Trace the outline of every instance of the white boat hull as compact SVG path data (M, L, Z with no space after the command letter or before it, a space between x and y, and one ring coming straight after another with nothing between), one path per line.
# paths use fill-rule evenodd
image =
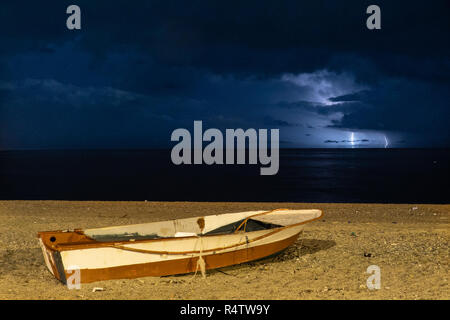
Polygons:
M264 211L227 214L216 216L208 216L138 225L82 230L77 230L75 234L68 233L44 232L39 234L47 266L56 277L65 283L72 270L80 270L81 283L112 279L148 276L158 276L193 272L197 271L199 258L204 260L206 269L228 266L266 257L283 250L294 242L302 231L305 223L321 218L322 213L318 210L289 210L268 214ZM246 232L242 230L232 233L207 235L211 230L231 222L249 217L260 222L269 223L278 222L280 227ZM155 234L155 229L158 236L166 234L173 236L154 239L130 239L126 241L99 241L94 239L114 235L142 235ZM186 234L187 229L196 232L196 236L176 237L172 235L182 232ZM51 237L56 238L66 237L70 240L51 241ZM298 218L299 213L303 219Z

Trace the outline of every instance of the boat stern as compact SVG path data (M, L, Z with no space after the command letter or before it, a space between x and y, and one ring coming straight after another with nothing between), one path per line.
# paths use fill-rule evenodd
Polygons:
M66 243L93 242L94 240L88 237L80 230L75 230L71 231L50 231L38 232L38 240L44 256L45 263L48 269L57 279L66 284L67 280L66 277L66 273L63 262L61 256L60 250L58 248L58 244Z
M38 232L38 239L44 258L45 263L49 271L59 280L65 284L66 282L66 278L61 258L59 251L52 248L46 244L46 238L45 232Z

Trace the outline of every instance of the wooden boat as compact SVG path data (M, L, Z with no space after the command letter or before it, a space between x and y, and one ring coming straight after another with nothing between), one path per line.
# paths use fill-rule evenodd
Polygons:
M205 216L167 221L92 229L38 232L38 237L47 267L56 278L65 283L74 270L79 270L79 283L84 283L112 279L170 275L196 272L201 267L208 269L228 266L266 257L281 251L296 241L306 223L319 219L322 215L321 210L300 210L279 209L268 211L254 211Z

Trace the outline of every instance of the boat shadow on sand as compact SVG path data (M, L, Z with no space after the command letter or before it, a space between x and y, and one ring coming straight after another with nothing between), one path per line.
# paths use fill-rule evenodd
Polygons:
M26 248L22 249L6 249L0 251L0 276L12 276L18 279L23 279L32 274L36 275L36 277L40 277L50 275L50 273L47 273L47 268L40 248Z

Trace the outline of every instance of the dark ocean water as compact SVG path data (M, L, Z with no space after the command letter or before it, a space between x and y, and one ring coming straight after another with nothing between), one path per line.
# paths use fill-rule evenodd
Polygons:
M280 169L276 176L259 176L260 165L173 165L170 158L170 150L100 150L30 151L0 151L0 199L130 200L244 201L343 202L422 203L450 203L450 149L285 149L280 151Z

